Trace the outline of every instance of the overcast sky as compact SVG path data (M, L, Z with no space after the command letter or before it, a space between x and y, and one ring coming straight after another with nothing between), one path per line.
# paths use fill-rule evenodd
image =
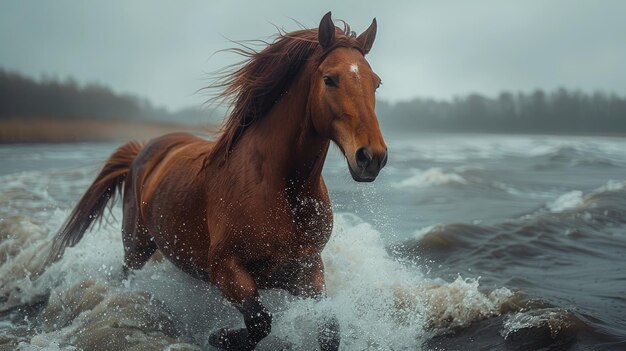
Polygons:
M364 1L276 1L110 1L19 1L0 2L0 67L38 77L44 74L64 78L71 76L81 83L96 82L110 86L117 92L132 93L149 98L153 103L175 109L187 106L199 106L206 98L194 92L205 85L207 74L237 60L233 55L212 53L231 46L227 39L265 39L276 31L273 24L289 29L298 29L292 18L309 27L315 27L325 12L332 10L335 19L344 19L360 34L376 16L378 20L378 36L368 59L385 83L379 92L379 98L395 101L417 97L448 98L473 92L494 95L503 90L553 89L560 86L588 91L601 90L626 94L626 1Z

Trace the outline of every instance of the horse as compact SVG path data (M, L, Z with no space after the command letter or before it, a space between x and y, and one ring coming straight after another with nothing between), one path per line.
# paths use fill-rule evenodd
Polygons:
M257 344L271 332L272 315L260 300L258 289L284 289L295 296L320 300L326 297L323 263L321 253L330 237L333 224L333 213L322 170L332 140L345 156L351 177L358 182L373 182L387 162L387 148L380 130L375 110L375 92L381 82L366 60L376 36L377 19L358 37L344 21L344 28L336 27L329 11L321 20L318 28L279 33L275 40L259 51L239 49L246 59L221 80L223 97L229 97L233 105L217 139L209 140L191 134L177 133L157 137L144 144L131 140L112 154L53 239L48 264L59 259L67 247L76 245L97 219L101 219L109 202L118 194L123 196L122 238L124 249L123 272L140 269L157 250L177 267L194 277L215 284L221 292L242 314L246 328L217 330L208 337L210 345L227 350L254 350ZM340 327L335 315L320 318L316 334L321 350L338 350L340 343Z

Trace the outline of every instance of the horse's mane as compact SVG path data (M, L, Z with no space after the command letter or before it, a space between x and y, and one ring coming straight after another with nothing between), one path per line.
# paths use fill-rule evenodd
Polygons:
M230 113L223 125L215 144L205 161L205 166L218 159L226 160L238 140L251 125L265 116L292 84L295 78L309 60L318 60L318 65L328 53L338 47L352 47L364 52L362 45L356 38L355 33L351 31L349 25L343 22L344 28L335 27L335 41L331 47L322 49L318 41L318 29L304 29L291 32L280 31L272 43L261 42L268 45L262 50L258 52L244 42L239 42L240 47L229 50L241 55L245 58L243 62L230 67L222 74L207 88L216 88L222 90L213 98L232 105Z

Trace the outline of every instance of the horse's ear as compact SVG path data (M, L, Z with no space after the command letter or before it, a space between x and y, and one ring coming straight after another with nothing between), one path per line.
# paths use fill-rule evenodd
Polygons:
M331 12L326 13L320 22L318 32L318 38L319 42L323 49L329 48L333 43L335 39L335 27L331 17Z
M375 17L368 29L358 36L357 40L361 45L364 51L364 54L368 54L372 47L376 36L377 30L377 22Z

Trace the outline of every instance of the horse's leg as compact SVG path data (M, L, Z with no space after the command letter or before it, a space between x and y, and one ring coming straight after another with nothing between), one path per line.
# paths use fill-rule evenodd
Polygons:
M324 267L322 259L318 256L301 270L299 278L295 280L296 284L291 285L287 290L292 294L299 297L312 298L319 302L326 298L324 271ZM334 314L330 314L323 317L318 323L318 343L322 351L335 351L339 349L340 341L340 328L338 320Z
M127 277L130 270L136 270L141 269L154 253L157 249L157 247L153 240L150 236L146 228L138 223L136 223L132 232L123 231L124 254L123 273L125 278Z
M143 267L157 249L156 244L151 236L145 226L141 224L138 215L138 209L136 204L134 192L127 187L124 194L123 213L122 235L124 250L123 279L127 278L129 270L137 270Z
M236 258L232 258L222 262L214 272L215 281L225 297L231 301L239 310L243 315L246 328L240 329L222 329L212 334L209 340L211 345L217 347L227 350L254 350L255 346L259 342L269 334L271 330L272 317L270 313L261 303L259 298L256 284L252 277L243 265Z

